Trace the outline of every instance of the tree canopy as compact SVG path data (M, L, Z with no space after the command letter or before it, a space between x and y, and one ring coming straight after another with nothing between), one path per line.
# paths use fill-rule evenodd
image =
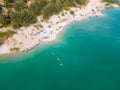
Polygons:
M119 0L103 0L104 2L115 3L119 3Z
M0 16L0 21L1 19L0 24L2 26L6 26L11 25L15 28L18 28L22 26L26 26L30 24L35 22L36 21L36 17L40 15L43 15L43 18L46 19L55 14L58 14L60 11L65 10L70 7L73 7L85 5L88 1L89 0L4 0L4 6L7 10L7 14L1 13ZM28 4L28 2L31 2L31 4Z

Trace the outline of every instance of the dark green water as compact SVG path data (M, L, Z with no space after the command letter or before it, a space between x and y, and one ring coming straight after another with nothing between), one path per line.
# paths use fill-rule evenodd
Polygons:
M120 90L120 9L108 9L110 10L105 10L105 17L95 17L88 20L86 20L80 23L76 23L71 25L65 29L65 30L60 37L56 42L43 45L38 48L35 49L28 53L24 53L19 55L8 55L0 56L0 90ZM56 59L59 58L58 60Z

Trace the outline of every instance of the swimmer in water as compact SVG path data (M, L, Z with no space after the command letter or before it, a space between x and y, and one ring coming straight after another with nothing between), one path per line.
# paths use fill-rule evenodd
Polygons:
M53 52L50 53L53 55L55 55L55 53Z
M60 61L60 58L57 58L58 61Z
M61 68L63 65L61 62L60 64Z

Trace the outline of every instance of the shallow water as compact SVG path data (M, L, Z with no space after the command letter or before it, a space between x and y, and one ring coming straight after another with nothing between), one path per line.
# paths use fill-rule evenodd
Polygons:
M105 15L105 17L94 17L92 18L79 23L75 23L66 28L62 33L63 33L57 41L53 43L49 43L41 46L27 53L23 53L14 55L6 55L0 56L0 90L120 90L120 22L119 24L120 18L120 9L110 9L104 11Z

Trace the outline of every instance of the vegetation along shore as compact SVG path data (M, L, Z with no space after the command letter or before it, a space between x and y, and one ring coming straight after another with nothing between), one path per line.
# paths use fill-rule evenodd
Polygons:
M102 10L107 7L119 7L119 2L116 0L0 0L0 54L10 53L14 53L18 52L27 51L32 48L41 43L47 42L54 41L58 35L63 29L65 26L66 25L72 22L77 21L81 21L93 16L103 16Z

